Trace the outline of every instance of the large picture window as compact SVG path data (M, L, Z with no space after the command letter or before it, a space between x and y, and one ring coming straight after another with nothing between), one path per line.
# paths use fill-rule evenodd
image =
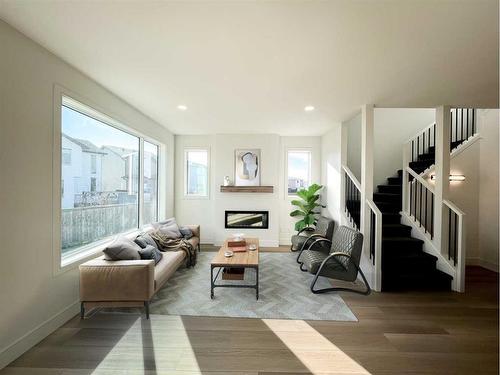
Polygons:
M288 195L292 195L296 194L298 190L309 187L311 178L311 152L306 150L287 150L287 177Z
M62 260L86 249L90 246L115 235L137 229L142 225L156 221L158 217L158 167L159 147L113 125L107 122L105 116L97 116L95 111L80 104L64 97L61 112L61 196L61 254ZM144 156L141 161L141 146ZM142 182L144 189L139 189Z
M185 195L193 197L208 197L208 175L209 157L208 150L198 149L194 150L185 150Z

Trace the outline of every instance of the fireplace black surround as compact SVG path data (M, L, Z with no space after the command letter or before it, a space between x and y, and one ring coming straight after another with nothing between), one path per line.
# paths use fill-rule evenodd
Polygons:
M225 211L225 228L230 229L269 229L269 211L239 211Z

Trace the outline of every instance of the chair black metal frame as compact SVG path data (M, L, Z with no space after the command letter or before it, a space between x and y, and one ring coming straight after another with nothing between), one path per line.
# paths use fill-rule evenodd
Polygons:
M351 261L352 257L348 254L341 252L332 253L323 261L315 275L312 282L311 281L310 289L312 293L317 294L325 293L333 291L347 291L356 293L364 295L368 295L371 293L371 289L366 279L364 274L360 268L356 263ZM319 276L321 276L321 272L323 268L328 262L328 261L333 260L338 263L342 265L342 263L335 257L339 256L347 257L355 267L357 271L361 276L366 288L364 291L350 288L336 287L319 289L315 290L314 287L317 281Z
M351 255L343 252L335 252L329 254L327 258L325 258L315 274L310 286L311 293L318 294L325 293L333 291L347 291L356 293L364 295L368 295L371 293L371 289L368 283L364 274L359 266L355 261L351 261L352 259ZM347 257L352 265L356 268L356 272L360 274L365 286L365 290L358 290L350 288L336 287L319 289L315 290L314 287L320 275L328 278L328 275L321 275L321 271L327 264L329 262L333 260L343 266L344 266L336 257L340 256ZM314 245L321 242L326 242L332 245L332 241L325 238L321 238L316 240L306 249L302 248L297 258L297 261L300 265L300 270L303 272L308 272L308 270L303 268L303 262L300 262L299 259L304 250L313 250Z

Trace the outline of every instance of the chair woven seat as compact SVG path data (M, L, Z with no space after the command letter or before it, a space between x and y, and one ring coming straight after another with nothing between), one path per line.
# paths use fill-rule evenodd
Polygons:
M320 251L312 250L307 250L302 253L301 260L305 269L311 273L316 274L319 268L323 262L329 255L328 253L324 253ZM326 264L322 271L326 271L329 275L336 272L343 273L347 270L341 263L333 261Z

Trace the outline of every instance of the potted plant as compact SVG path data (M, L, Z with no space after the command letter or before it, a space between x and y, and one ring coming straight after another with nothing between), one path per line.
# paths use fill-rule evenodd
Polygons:
M297 196L301 199L291 200L291 205L298 207L290 213L290 216L300 218L295 224L295 230L299 231L305 228L310 228L315 225L319 214L318 209L320 207L324 207L318 201L320 197L319 192L324 186L317 184L313 184L307 188L297 191Z

